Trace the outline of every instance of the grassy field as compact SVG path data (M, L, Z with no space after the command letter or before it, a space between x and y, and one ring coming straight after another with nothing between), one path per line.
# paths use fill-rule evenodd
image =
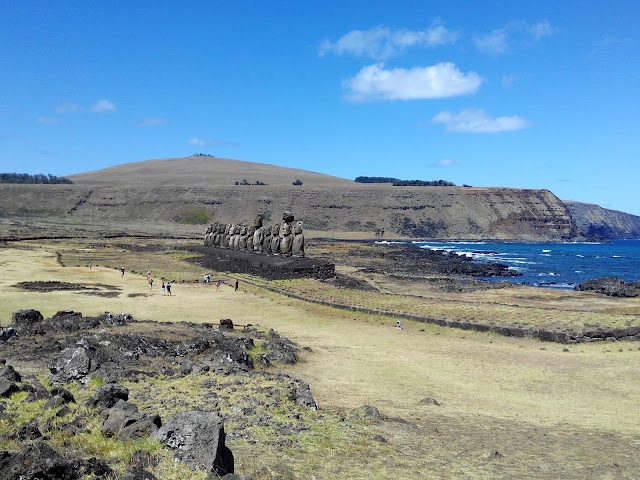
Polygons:
M226 282L219 291L196 282L205 273L186 261L178 250L136 251L110 244L100 248L85 243L25 242L0 249L0 321L6 326L13 311L34 307L48 317L60 309L72 309L91 316L105 311L131 313L140 320L214 322L223 317L272 329L312 350L304 353L298 365L279 369L307 381L326 418L338 418L350 409L366 404L377 406L390 420L367 426L387 443L365 435L342 438L335 433L340 421L322 423L309 447L291 449L231 443L241 473L254 472L257 478L413 478L468 479L519 478L640 478L640 394L640 353L637 342L561 345L444 328L403 320L403 330L394 329L394 317L348 313L275 294L241 280L239 292L230 287L234 277L223 272L212 272L212 279ZM514 322L608 322L638 307L634 302L601 300L596 297L528 289L468 293L464 295L423 291L419 299L433 315L478 315ZM415 308L411 302L395 296L336 290L330 294L346 296L348 301L387 306L388 310ZM12 287L19 282L55 280L82 284L96 290L31 292ZM321 287L306 280L282 283L280 287L303 292ZM159 279L177 280L171 297L160 295ZM150 292L145 274L148 268L156 280ZM420 404L426 396L435 399L440 405ZM128 271L122 278L118 269L123 265Z

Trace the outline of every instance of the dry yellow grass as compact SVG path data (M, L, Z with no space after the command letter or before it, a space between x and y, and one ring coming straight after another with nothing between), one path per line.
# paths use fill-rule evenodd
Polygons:
M309 382L318 404L329 411L339 411L365 404L376 405L385 415L407 419L411 425L388 423L375 427L390 443L382 450L373 443L359 447L359 454L351 452L347 469L339 452L323 451L325 465L316 478L329 478L347 470L350 478L385 478L391 475L417 478L635 478L638 466L640 419L635 414L640 408L640 353L637 343L627 342L573 345L569 346L442 328L404 320L402 330L397 330L391 317L349 313L284 297L241 282L239 293L224 285L219 293L215 288L187 282L174 285L174 297L160 297L158 282L150 296L128 296L149 293L144 273L122 277L114 268L61 266L56 261L56 246L1 248L0 315L4 326L12 312L22 308L37 308L47 317L61 309L72 309L90 316L105 311L132 313L137 319L204 322L227 318L271 328L313 351L304 354L301 363L284 370ZM74 292L30 293L10 286L28 280L53 280L118 287L117 298L106 298ZM291 451L289 462L298 472L311 467L313 452ZM517 302L548 302L546 298L522 300L515 289L510 300L515 311L537 312L536 308L518 309ZM250 468L251 447L239 445L232 447L244 466ZM419 405L424 397L434 397L441 407ZM595 299L591 311L582 314L597 316ZM494 448L504 456L489 457Z

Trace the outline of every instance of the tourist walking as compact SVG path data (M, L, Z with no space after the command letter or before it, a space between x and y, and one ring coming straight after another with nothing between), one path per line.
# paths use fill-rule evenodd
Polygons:
M88 265L91 270L92 267L92 262L88 262L90 263Z
M165 287L166 289L165 284L163 280L161 287L161 295L164 296L165 294Z
M220 287L220 281L218 280L216 284L216 291L219 291Z
M169 281L166 286L166 288L168 295L171 295L171 284Z
M149 281L151 278L151 272L149 271L148 270L146 274L148 279Z
M152 289L153 283L153 279L151 278L149 278L148 282L150 287L150 292Z
M236 278L235 285L235 291L238 291L239 286L239 282Z
M121 267L121 277L124 277L125 273L125 268L123 267Z

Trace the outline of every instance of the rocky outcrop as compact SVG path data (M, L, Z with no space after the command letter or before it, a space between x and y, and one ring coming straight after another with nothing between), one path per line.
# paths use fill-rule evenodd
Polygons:
M616 277L600 277L598 278L590 279L575 286L573 290L580 291L591 291L609 296L618 297L636 297L640 295L640 281L628 283Z

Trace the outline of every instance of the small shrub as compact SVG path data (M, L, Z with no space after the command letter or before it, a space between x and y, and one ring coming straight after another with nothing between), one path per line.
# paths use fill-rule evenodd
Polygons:
M185 207L176 219L178 223L183 224L196 225L205 224L209 222L210 216L210 212L206 208L202 207Z

